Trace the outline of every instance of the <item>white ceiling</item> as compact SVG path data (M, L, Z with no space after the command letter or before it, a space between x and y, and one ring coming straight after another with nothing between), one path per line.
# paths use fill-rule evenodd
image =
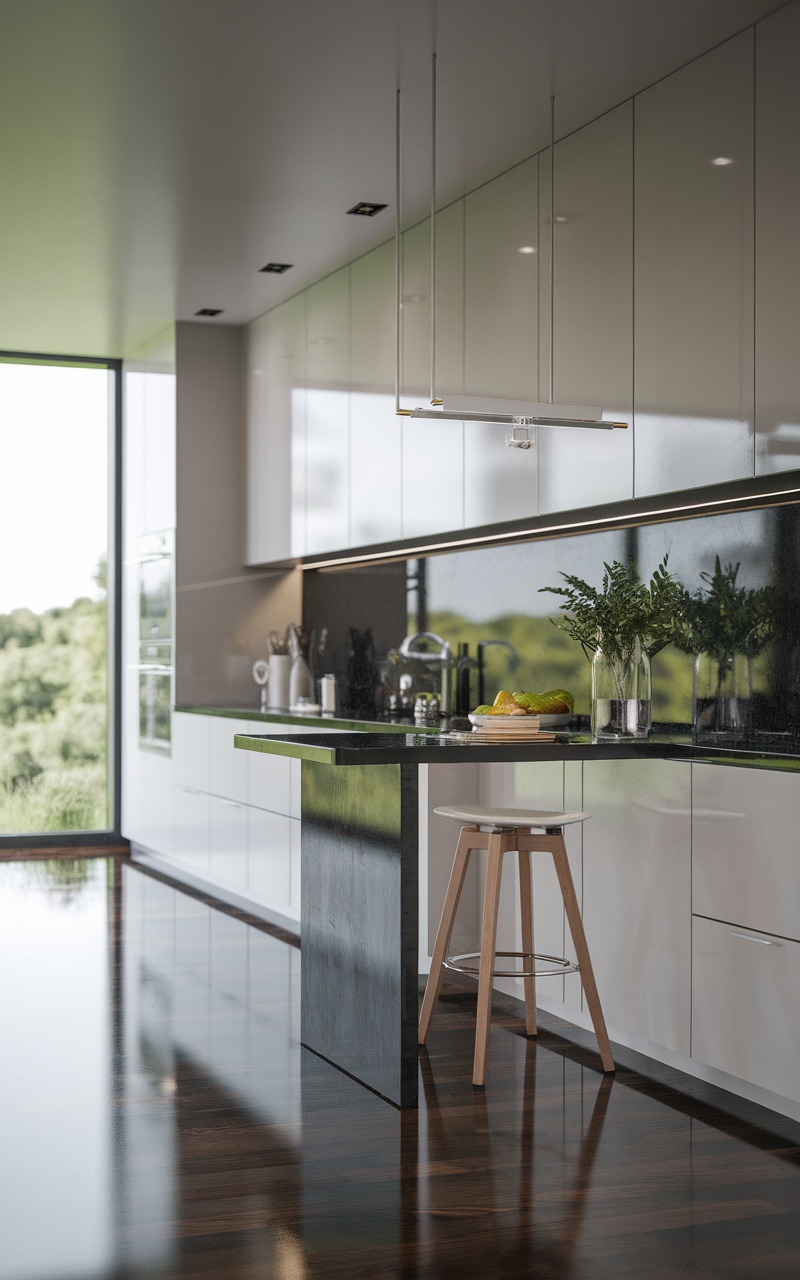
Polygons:
M438 49L440 205L455 198L547 144L550 92L556 95L557 136L561 136L779 6L778 0L0 0L0 349L109 356L124 354L173 318L190 319L200 307L223 307L219 322L241 324L393 234L395 88L403 90L404 221L408 224L423 216L428 198L430 50ZM374 219L346 217L346 210L360 198L385 202L391 207ZM284 277L258 273L270 259L296 264Z

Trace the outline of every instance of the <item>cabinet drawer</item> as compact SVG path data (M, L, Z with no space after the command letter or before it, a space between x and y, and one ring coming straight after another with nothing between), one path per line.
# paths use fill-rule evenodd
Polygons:
M174 858L191 871L207 877L209 866L209 796L204 792L179 785L175 790L175 829Z
M693 765L693 913L800 940L800 860L797 856L796 828L800 814L800 777L788 773L710 765Z
M209 865L211 878L216 881L240 889L247 888L247 810L245 806L235 801L211 795L210 802Z
M292 830L293 820L284 815L251 807L247 810L248 830L248 889L253 896L283 910L291 909Z
M209 789L213 795L246 804L248 800L248 782L247 753L234 747L234 735L258 731L253 725L243 720L220 717L209 717L210 737L210 776Z
M702 1062L795 1101L800 1101L800 944L742 928L696 917L693 922L693 1025L692 1056Z
M174 713L172 723L172 753L174 764L175 782L179 786L207 792L209 788L210 718L203 715L187 713Z

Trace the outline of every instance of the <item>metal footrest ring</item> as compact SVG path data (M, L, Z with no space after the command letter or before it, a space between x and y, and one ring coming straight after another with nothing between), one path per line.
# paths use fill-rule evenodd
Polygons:
M515 958L550 964L550 968L519 971L515 970L493 969L492 976L513 977L518 978L558 976L579 971L579 965L565 958L538 953L529 953L514 951L496 951L495 957ZM463 961L480 960L480 952L464 953L446 957L443 963L444 968L471 976L479 975L479 965L464 965Z

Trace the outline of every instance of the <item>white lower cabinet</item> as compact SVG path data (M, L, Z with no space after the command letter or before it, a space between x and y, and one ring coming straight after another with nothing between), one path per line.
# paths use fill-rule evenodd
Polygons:
M174 712L172 718L172 757L174 764L174 778L177 785L201 791L209 791L210 731L212 717L203 716L190 713Z
M210 798L208 794L199 790L179 785L175 789L175 826L174 859L193 874L207 878L209 871L209 842ZM156 852L168 852L157 848Z
M295 821L286 815L253 807L247 809L248 833L248 894L259 901L284 912L291 908L292 862L292 826Z
M288 814L292 812L292 765L300 763L287 757L267 754L260 752L242 752L238 753L246 758L248 785L247 799L249 805L279 813Z
M209 869L211 878L240 891L246 889L248 877L248 856L247 807L237 801L210 795Z
M174 816L173 777L173 762L169 756L150 751L142 751L144 820L142 843L152 849L162 851L169 857L173 851Z
M693 923L692 1056L701 1062L784 1097L800 1103L800 943L741 927L695 916Z
M607 1022L616 1030L688 1056L690 1052L691 998L691 765L674 761L608 761L585 763L583 808L590 816L583 826L583 917L593 965Z
M258 732L259 728L247 721L225 717L202 717L208 720L209 732L209 759L208 788L213 795L244 804L248 802L248 753L234 747L235 734Z
M741 924L800 941L800 860L797 855L797 816L800 809L800 778L794 773L709 764L693 765L693 912L698 915Z

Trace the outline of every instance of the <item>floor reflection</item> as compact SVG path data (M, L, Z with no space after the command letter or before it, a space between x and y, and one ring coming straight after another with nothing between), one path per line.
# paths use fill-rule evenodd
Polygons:
M0 863L0 995L4 1050L0 1056L0 1240L0 1280L142 1280L146 1277L348 1278L598 1277L795 1275L800 1248L798 1149L645 1076L621 1069L615 1082L598 1074L593 1054L543 1029L539 1043L526 1040L513 1018L502 1013L492 1033L491 1073L485 1092L469 1084L474 1030L470 994L450 993L421 1060L421 1110L399 1113L299 1044L299 949L126 863L98 858L53 865L43 862Z

